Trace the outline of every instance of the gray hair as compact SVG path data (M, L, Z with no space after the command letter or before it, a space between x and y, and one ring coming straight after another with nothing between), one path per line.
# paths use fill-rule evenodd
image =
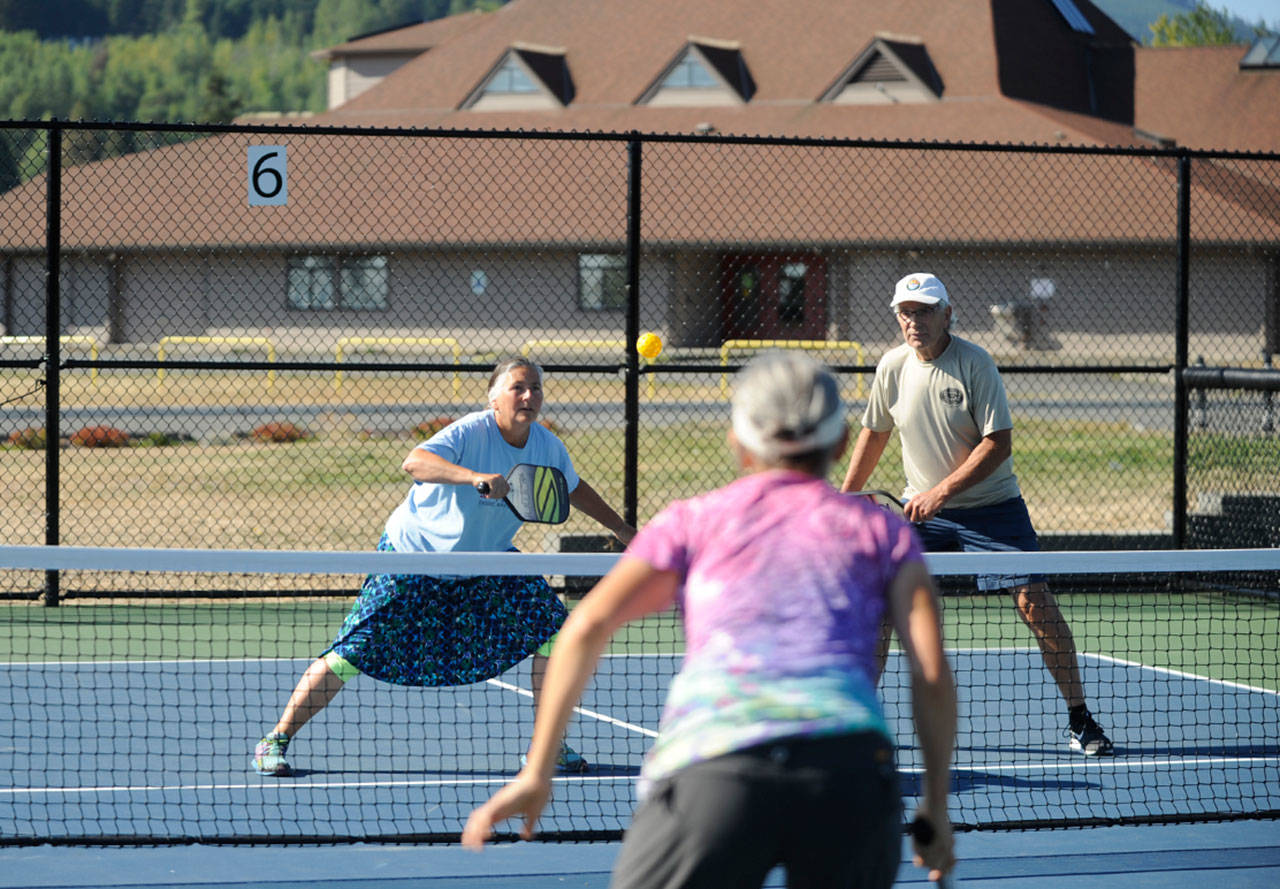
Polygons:
M840 440L846 428L846 416L835 377L824 365L801 353L773 351L755 358L736 375L732 400L732 428L739 443L754 455L769 462L810 453L830 451Z
M494 369L490 378L487 393L488 401L492 402L500 386L511 371L519 367L528 368L536 372L540 384L543 379L543 372L539 365L525 357L509 357L499 362Z

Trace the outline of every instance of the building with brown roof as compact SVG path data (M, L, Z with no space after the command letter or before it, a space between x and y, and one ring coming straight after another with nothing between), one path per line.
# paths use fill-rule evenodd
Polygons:
M892 280L925 264L955 284L965 334L999 345L1010 330L1001 320L1027 300L1053 317L1053 335L1019 342L1024 347L1070 346L1083 361L1164 355L1172 339L1178 160L1142 150L1166 146L1280 151L1280 70L1239 65L1248 47L1160 50L1139 47L1088 0L750 0L515 0L500 9L359 38L328 51L334 107L310 123L335 127L412 129L399 135L228 134L69 170L64 190L63 233L75 271L64 286L72 326L111 342L149 342L162 335L234 331L312 344L337 331L427 337L466 331L474 348L511 338L510 329L590 338L619 332L629 153L624 141L544 139L541 132L683 134L683 141L653 141L643 150L641 321L679 345L712 346L737 336L853 340L869 344L868 361L897 335L885 306ZM1208 355L1272 347L1280 285L1280 172L1274 159L1197 160L1191 190L1193 320ZM39 327L42 181L4 195L5 325L12 334ZM715 135L1136 149L1127 154L912 149L907 146L751 145L694 138ZM287 147L289 190L285 206L250 206L245 199L246 146L268 143ZM434 131L526 131L527 138L435 138ZM1107 354L1079 350L1114 332Z

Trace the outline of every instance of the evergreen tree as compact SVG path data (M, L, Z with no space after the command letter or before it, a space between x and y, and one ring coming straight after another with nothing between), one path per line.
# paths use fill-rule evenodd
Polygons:
M1229 11L1212 9L1205 2L1199 2L1192 10L1175 16L1161 15L1150 27L1152 34L1150 46L1188 46L1232 44L1237 42Z

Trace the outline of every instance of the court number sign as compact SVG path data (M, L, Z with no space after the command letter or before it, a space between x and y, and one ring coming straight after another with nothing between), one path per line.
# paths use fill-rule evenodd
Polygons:
M248 172L248 197L250 206L282 206L287 204L288 183L287 176L287 155L285 146L249 146L247 160Z

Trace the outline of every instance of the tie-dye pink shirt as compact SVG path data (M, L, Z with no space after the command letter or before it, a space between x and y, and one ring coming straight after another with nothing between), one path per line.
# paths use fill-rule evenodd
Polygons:
M796 472L773 470L754 473L718 490L670 506L648 523L628 547L627 556L684 576L679 599L686 639L685 661L669 692L657 739L642 769L641 788L690 764L776 739L871 730L890 736L875 689L875 650L891 582L905 562L923 560L919 542L908 524L862 498L841 494L821 479Z

